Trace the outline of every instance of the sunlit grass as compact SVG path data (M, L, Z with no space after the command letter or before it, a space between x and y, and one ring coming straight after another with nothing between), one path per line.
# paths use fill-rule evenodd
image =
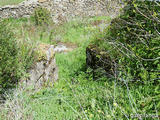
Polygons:
M8 5L12 5L17 4L25 0L0 0L0 6Z
M153 91L156 86L150 85L135 85L137 84L130 85L125 82L121 83L115 79L110 79L103 77L98 80L93 80L93 78L90 70L86 70L86 48L93 38L99 33L99 29L95 27L94 21L106 20L110 21L108 17L96 17L89 19L89 21L74 21L60 25L54 25L47 29L43 29L37 26L34 26L33 22L27 19L22 19L9 21L13 24L13 29L16 34L16 36L19 40L28 38L32 41L36 41L43 42L50 44L61 42L67 42L75 44L78 46L75 50L71 52L66 54L60 53L56 55L56 63L59 69L59 80L55 83L53 88L45 88L35 93L29 88L23 91L19 96L12 100L5 106L7 112L2 114L7 118L9 113L16 116L21 115L25 118L37 120L64 120L84 120L82 119L91 120L105 120L124 119L132 120L131 115L142 114L153 114L155 115L160 114L158 110L160 105L157 104L156 99L158 99L158 94L154 91ZM20 107L16 112L11 109L15 100ZM151 120L148 118L143 118L146 120Z

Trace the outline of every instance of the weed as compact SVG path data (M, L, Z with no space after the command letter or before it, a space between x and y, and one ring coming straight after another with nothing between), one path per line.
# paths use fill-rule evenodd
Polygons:
M35 9L33 17L34 17L35 24L40 26L45 25L49 25L51 21L51 19L50 12L45 8L40 7Z

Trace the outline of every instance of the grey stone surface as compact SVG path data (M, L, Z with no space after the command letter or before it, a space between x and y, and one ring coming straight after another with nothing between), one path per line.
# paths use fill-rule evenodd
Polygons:
M56 65L56 61L54 56L55 54L54 50L54 46L52 45L51 45L47 48L49 49L43 50L43 51L46 57L45 59L41 59L35 63L35 65L30 69L28 73L29 73L29 79L28 79L24 81L22 82L24 82L26 86L32 86L36 89L40 89L42 87L46 85L49 86L53 86L55 82L58 78L58 67ZM40 51L42 51L41 49Z
M20 81L24 84L24 87L28 87L31 86L36 90L38 90L46 86L53 86L54 84L58 79L58 68L56 64L56 60L54 56L55 56L56 53L66 53L71 51L75 48L69 47L68 47L65 45L57 45L57 46L45 44L41 44L37 47L36 51L39 51L39 53L43 53L43 54L39 60L34 64L28 72L29 76L28 79Z

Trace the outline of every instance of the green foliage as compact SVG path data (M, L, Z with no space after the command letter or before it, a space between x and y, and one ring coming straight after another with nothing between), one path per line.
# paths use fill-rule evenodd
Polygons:
M34 45L29 46L25 41L18 42L16 38L15 40L15 35L11 29L12 28L9 22L11 20L7 19L6 20L0 21L0 93L7 89L15 86L15 85L19 80L21 78L25 75L26 71L32 63L33 61L33 56L32 47L30 47Z
M15 83L16 83L20 76L19 73L19 69L16 68L19 68L18 61L18 57L17 59L18 54L18 50L16 41L15 41L13 33L6 27L7 25L7 23L3 21L3 23L1 20L0 25L0 90L1 88L0 92L2 89L3 88L7 88L11 86Z
M160 31L160 28L158 27L160 24L159 19L160 21L160 16L158 15L160 12L160 8L156 3L147 1L144 2L130 1L124 9L124 14L119 18L121 22L118 27L114 28L114 26L115 22L111 31L113 34L113 30L117 30L116 32L114 31L115 39L120 42L124 44L124 45L130 52L130 58L126 57L124 58L123 62L121 62L126 68L130 68L131 69L126 69L129 74L136 77L136 79L148 80L149 81L159 79L158 72L160 70L158 67L159 59L158 57L160 53L160 49L158 48L160 43L160 39L159 34L157 31ZM128 22L127 24L125 23ZM127 50L122 50L125 51Z
M59 81L55 83L54 88L47 88L39 91L33 94L28 96L30 100L29 106L32 106L33 118L36 120L41 120L46 119L50 120L55 119L78 119L101 120L109 120L120 119L124 120L128 118L132 120L131 115L142 114L142 115L146 114L150 114L157 115L156 110L159 111L158 104L159 97L158 94L158 88L156 89L157 93L153 90L157 87L153 85L124 85L120 84L115 80L102 77L103 78L99 78L99 81L94 81L92 76L86 74L85 69L85 49L87 44L82 47L78 48L70 53L64 54L57 54L56 57L57 64L59 68ZM146 118L146 120L150 120L153 118Z
M127 113L132 114L130 109L134 110L132 112L136 111L140 114L144 114L145 111L146 115L152 111L154 113L153 108L154 110L154 103L158 112L159 111L160 99L160 93L158 92L160 83L160 75L159 77L160 67L159 65L160 61L160 33L159 35L160 27L160 9L159 2L149 1L143 1L131 0L126 2L123 13L117 18L113 19L110 26L101 34L96 36L94 43L99 46L102 50L106 50L110 55L113 60L117 62L119 75L117 79L121 81L120 84L124 83L128 87L128 91L134 100L132 100L136 103L131 103L130 101L124 100L126 93L122 95L124 97L119 97L118 104L119 105L123 106L124 102L129 105L120 108L123 110L124 107L127 112ZM144 84L137 84L130 81L136 81ZM120 92L117 94L121 94L121 90L117 90ZM120 116L120 113L117 114ZM150 118L146 118L147 120Z
M45 8L40 7L35 9L33 17L34 17L35 24L40 26L45 25L49 25L49 24L51 21L51 16L49 11Z
M140 80L142 82L154 82L159 81L159 69L160 71L159 64L159 60L160 50L159 46L160 42L160 37L159 33L160 29L158 26L160 26L160 7L157 2L151 1L146 1L130 0L126 2L126 5L123 12L120 16L120 17L113 19L109 28L107 28L107 32L101 38L97 40L101 47L106 50L111 51L111 56L116 60L119 65L119 69L121 74L124 78L127 74L132 80L136 81Z
M122 84L118 82L121 77L117 77L116 79L111 79L104 77L99 78L97 81L93 80L93 76L86 73L92 72L88 69L87 72L85 67L86 61L86 48L89 44L92 37L96 37L100 42L101 47L109 48L113 48L108 41L102 42L104 40L99 36L103 35L105 41L106 35L110 34L109 30L103 34L98 36L99 32L95 28L94 26L82 23L78 22L71 22L67 24L60 26L54 27L53 35L61 35L62 41L77 44L77 48L73 51L68 53L62 53L56 54L56 63L59 69L59 79L52 88L46 88L36 91L30 86L26 87L25 85L24 90L20 89L13 100L12 98L4 108L4 105L1 112L0 110L0 116L3 120L8 119L17 119L17 116L21 117L20 119L49 120L57 119L58 120L81 120L85 119L90 120L113 120L118 119L123 120L127 119L132 120L132 115L142 114L140 115L150 114L156 116L160 114L159 111L160 111L159 96L160 87L152 84L143 85L135 84L128 84L125 82ZM32 43L34 39L31 36L27 30L29 28L26 24L24 29L25 33L26 33L24 37L32 39ZM141 119L147 120L151 120L155 118L143 118ZM114 50L114 56L118 55L116 50ZM16 32L18 36L23 36L20 34ZM20 24L17 20L15 23ZM12 111L16 109L16 112ZM141 118L135 118L136 120ZM107 47L105 46L107 43ZM157 117L154 119L158 119ZM93 34L97 33L96 35Z

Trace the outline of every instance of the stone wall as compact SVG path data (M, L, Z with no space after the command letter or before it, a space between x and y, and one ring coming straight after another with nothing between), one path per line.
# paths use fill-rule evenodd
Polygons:
M44 3L39 2L36 0L27 0L17 5L8 5L1 7L0 8L0 18L7 18L11 17L16 18L23 17L27 17L31 15L36 7L41 6L45 5L44 4Z
M9 5L2 7L0 7L0 18L7 18L11 17L16 18L23 17L27 17L31 15L36 7L42 6L46 8L50 11L54 22L56 23L60 21L66 21L73 18L77 17L90 16L98 16L107 15L109 10L110 15L112 13L117 13L114 11L116 11L118 7L116 0L76 0L27 0L17 5ZM113 7L114 5L114 9Z
M26 86L32 86L33 84L34 90L39 89L47 85L48 86L53 86L56 81L58 78L58 68L56 64L55 53L57 51L53 50L55 49L55 46L46 44L40 44L35 51L38 53L38 59L34 65L33 65L29 71L29 79L23 81L23 84L24 82Z

